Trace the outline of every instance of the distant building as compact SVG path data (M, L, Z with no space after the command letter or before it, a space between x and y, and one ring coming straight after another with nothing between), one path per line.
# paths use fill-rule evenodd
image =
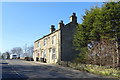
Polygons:
M77 24L78 26L76 14L74 12L71 17L70 15L70 22L68 24L64 25L63 21L59 22L58 27L58 29L56 30L54 25L51 25L50 32L51 33L39 39L34 42L34 51L33 55L34 61L38 61L40 60L42 62L52 63L56 63L60 61L69 61L73 60L76 56L76 54L79 52L76 52L74 48L72 43L74 34L76 29Z

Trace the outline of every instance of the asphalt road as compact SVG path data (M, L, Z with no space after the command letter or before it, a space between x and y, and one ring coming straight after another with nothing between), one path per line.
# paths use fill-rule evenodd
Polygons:
M97 80L97 78L103 78L102 76L89 73L78 71L80 70L74 70L70 68L63 67L56 65L49 64L45 64L38 62L29 61L15 60L2 60L2 79L11 79L15 78L23 80L21 79L38 79L42 80L39 78L52 78L56 79L55 78L59 79L63 78L67 79L67 78L71 79L72 78L77 78L74 80L81 78L93 78L90 80L94 80L92 79L95 78L95 80ZM109 78L108 80L110 80Z

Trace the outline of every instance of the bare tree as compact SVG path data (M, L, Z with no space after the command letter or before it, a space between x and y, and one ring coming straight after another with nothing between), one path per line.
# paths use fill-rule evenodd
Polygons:
M24 52L23 56L26 57L32 57L33 51L33 45L29 46L28 47L26 43L23 49Z
M23 57L28 57L27 52L27 44L25 44L25 46L23 48Z
M15 47L12 49L11 50L11 54L17 54L19 58L20 57L24 57L22 58L27 57L31 57L32 59L33 49L33 45L29 46L28 47L26 43L24 47L24 48L19 47Z
M33 46L29 46L28 48L27 46L27 51L28 57L32 57L33 51Z
M11 50L11 54L17 54L19 58L23 53L23 49L20 47L15 47Z

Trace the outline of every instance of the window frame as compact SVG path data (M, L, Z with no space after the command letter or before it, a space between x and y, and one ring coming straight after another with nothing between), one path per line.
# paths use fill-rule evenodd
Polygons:
M56 49L54 48L52 48L52 59L56 59Z
M47 44L47 39L44 39L43 44L45 47Z
M55 35L53 36L52 37L52 44L56 44L56 35Z

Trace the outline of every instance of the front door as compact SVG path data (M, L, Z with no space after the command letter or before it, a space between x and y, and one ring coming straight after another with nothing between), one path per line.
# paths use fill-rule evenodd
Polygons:
M52 49L49 49L49 63L52 63Z

